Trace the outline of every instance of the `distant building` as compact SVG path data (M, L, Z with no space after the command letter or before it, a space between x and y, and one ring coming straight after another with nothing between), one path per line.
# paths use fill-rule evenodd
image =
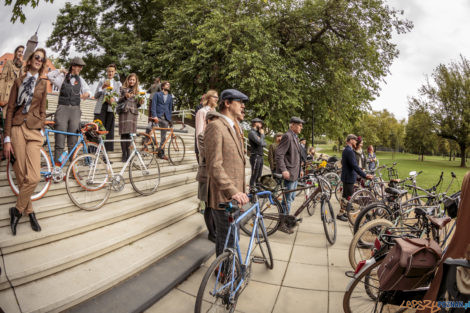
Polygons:
M13 60L14 55L12 54L14 53L6 53L0 57L0 72L2 72L7 60ZM51 71L55 70L56 68L53 64L50 59L48 59L46 65L46 70L44 74L46 74ZM47 89L48 93L58 93L59 91L56 87L52 86L52 85L48 80L48 87Z

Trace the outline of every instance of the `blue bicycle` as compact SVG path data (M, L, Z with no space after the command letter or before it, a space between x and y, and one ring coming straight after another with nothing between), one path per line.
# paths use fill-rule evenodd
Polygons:
M57 183L63 181L66 172L64 168L69 159L73 159L82 154L96 151L98 144L94 142L85 139L87 132L94 131L99 134L103 133L98 131L98 126L94 123L89 123L84 125L79 132L73 133L54 130L53 127L55 123L52 121L47 120L44 133L45 139L43 146L47 147L48 153L43 149L41 147L41 179L31 197L32 202L33 201L41 199L48 191L52 182ZM52 162L54 159L49 136L50 133L77 136L77 142L71 151L67 152L65 150L63 154L56 162ZM13 193L17 196L19 193L19 189L16 180L15 173L10 162L7 163L7 176L10 187Z
M238 298L250 281L251 275L251 267L252 263L264 263L268 269L273 269L273 260L272 253L260 209L258 198L272 198L271 191L262 191L251 196L253 205L246 211L241 214L238 218L234 219L234 214L238 214L240 208L231 202L220 204L219 207L225 209L229 214L230 227L227 234L223 253L216 258L207 271L202 281L196 298L195 313L206 312L234 312ZM253 229L257 231L252 232L246 254L245 260L243 261L239 243L239 226L240 222L255 212ZM231 235L233 235L233 245L229 247L228 243Z

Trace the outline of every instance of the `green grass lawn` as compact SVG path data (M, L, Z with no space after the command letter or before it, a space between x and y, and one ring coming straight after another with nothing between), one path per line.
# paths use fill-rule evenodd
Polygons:
M410 171L424 171L421 175L418 176L417 181L418 186L425 188L429 188L435 184L436 184L442 171L444 172L444 180L439 191L444 192L451 181L451 172L454 172L457 176L449 190L452 193L460 190L463 177L470 169L470 168L463 168L459 167L460 163L460 159L456 159L455 161L449 161L448 157L434 156L425 156L423 162L418 160L418 156L413 154L385 152L377 152L376 154L381 166L382 165L397 162L396 168L398 172L399 177L403 178L407 177ZM318 145L318 153L324 153L341 157L341 153L333 152L331 143L326 145ZM383 172L384 178L387 178L386 172Z

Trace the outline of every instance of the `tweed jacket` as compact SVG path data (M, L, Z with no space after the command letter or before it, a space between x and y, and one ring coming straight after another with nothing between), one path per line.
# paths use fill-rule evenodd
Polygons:
M43 129L46 116L47 84L47 80L39 77L35 86L32 101L29 110L26 114L22 114L23 106L17 109L16 108L16 104L19 87L20 87L26 74L23 74L20 78L16 79L12 87L8 103L7 117L6 115L4 134L6 136L10 136L12 126L18 126L24 123L30 129Z
M206 165L209 188L209 208L218 209L219 204L230 201L232 196L239 192L245 192L245 162L244 147L235 130L224 118L220 118L208 124L204 133L204 144Z
M102 78L99 82L96 90L94 96L97 101L95 106L94 113L95 114L100 114L105 95L106 94L102 87L105 82L108 78ZM122 85L121 82L111 79L111 84L113 88L113 92L120 93L120 89ZM113 112L112 107L108 105L107 110L107 112ZM115 101L117 102L119 97L115 97Z
M284 171L288 171L290 175L289 181L297 181L300 175L301 165L301 148L298 139L296 135L292 130L288 130L283 136L278 146L275 151L275 157L277 173L281 173Z

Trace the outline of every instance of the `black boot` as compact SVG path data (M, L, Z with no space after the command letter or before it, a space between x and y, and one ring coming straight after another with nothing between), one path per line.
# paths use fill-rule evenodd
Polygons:
M38 232L41 231L41 228L37 220L34 212L33 212L29 214L29 216L31 227L34 231Z
M16 233L16 228L20 219L22 216L22 214L15 208L17 207L11 207L10 210L10 224L12 232L12 233L15 237Z
M122 157L121 161L124 163L127 161L128 155L127 142L121 142Z

